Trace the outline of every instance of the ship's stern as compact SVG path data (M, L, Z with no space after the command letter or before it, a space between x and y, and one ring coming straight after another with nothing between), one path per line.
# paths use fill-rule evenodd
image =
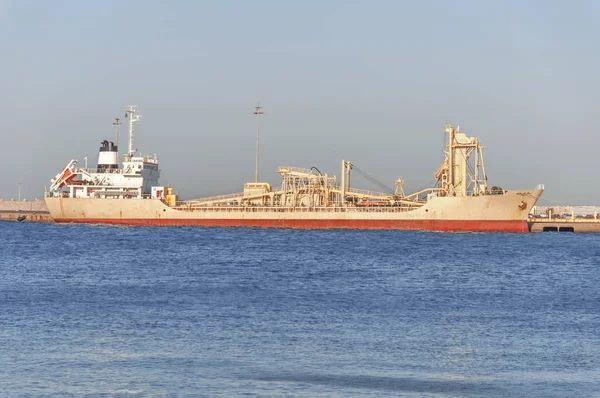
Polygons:
M44 199L49 213L51 217L55 221L64 218L64 215L62 210L61 201L60 197L46 195Z

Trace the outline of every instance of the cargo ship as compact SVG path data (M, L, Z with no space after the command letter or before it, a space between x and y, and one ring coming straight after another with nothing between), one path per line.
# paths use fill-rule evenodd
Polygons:
M242 192L181 201L173 189L159 184L160 171L157 157L136 153L133 146L134 126L140 119L135 106L127 106L125 116L129 126L128 149L119 165L118 132L119 119L115 119L117 134L116 142L105 140L101 142L96 170L85 167L77 167L77 160L73 159L53 178L44 198L50 214L56 223L93 223L151 226L260 227L311 229L390 229L407 230L529 232L528 215L544 190L543 184L528 190L509 190L496 186L488 187L483 157L483 148L478 138L466 136L458 126L446 125L444 158L434 174L435 183L429 188L410 194L404 194L402 177L396 180L394 189L386 188L381 192L358 189L351 186L351 174L358 173L377 183L377 181L347 160L341 160L340 178L321 173L317 168L279 167L276 172L281 176L281 187L273 187L268 182L258 182L258 148L255 181L246 183Z

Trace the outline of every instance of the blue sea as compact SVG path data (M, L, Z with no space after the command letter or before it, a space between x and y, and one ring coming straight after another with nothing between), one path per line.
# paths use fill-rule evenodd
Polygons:
M317 397L600 397L600 235L559 233L523 234L329 230L316 231L234 228L157 228L0 222L0 396L107 397L286 396Z

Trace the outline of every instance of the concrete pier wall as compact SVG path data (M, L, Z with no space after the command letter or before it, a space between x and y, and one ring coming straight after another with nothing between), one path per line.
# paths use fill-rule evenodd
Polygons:
M45 203L43 200L38 199L31 201L26 201L6 200L0 199L0 220L16 220L20 217L25 217L24 222L52 222L52 221Z
M577 219L573 220L569 219L544 220L536 219L530 221L530 232L593 232L597 233L600 232L600 219Z

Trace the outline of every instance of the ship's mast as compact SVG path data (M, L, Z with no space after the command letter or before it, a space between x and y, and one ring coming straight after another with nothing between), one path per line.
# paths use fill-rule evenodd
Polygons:
M121 123L119 118L114 118L114 120L112 124L115 126L116 132L116 145L118 149L119 141L119 125L123 124Z
M477 184L480 186L478 192L486 193L487 189L487 175L485 171L485 166L483 158L483 147L477 139L477 148L478 158L476 166L478 169L481 168L481 174L478 178Z
M455 184L454 179L454 160L455 156L454 151L454 134L455 132L454 127L447 124L446 127L446 131L448 134L448 161L449 165L448 172L448 192L452 195L454 192L454 188Z
M125 108L125 117L129 119L129 139L128 156L132 156L134 152L133 142L134 128L134 123L140 120L142 115L135 115L136 111L136 106L130 105Z
M346 195L350 190L350 171L352 166L350 161L342 160L341 165L341 202L342 206L346 206L346 202L345 199Z
M459 126L454 126L447 124L445 131L448 135L446 158L442 164L434 174L434 178L438 179L441 188L445 189L448 195L457 196L463 196L469 194L469 189L472 189L471 194L478 195L481 193L485 194L487 190L486 176L483 158L483 147L477 137L468 137L463 133L460 132ZM473 152L475 152L475 160L474 165L470 162L470 158Z
M255 109L254 114L257 115L256 139L256 155L255 176L255 182L258 182L259 170L259 137L260 119L260 115L263 114L262 107L260 106L255 106Z
M475 160L474 181L474 187L473 192L476 196L480 193L479 174L479 169L481 164L479 156L480 154L480 147L479 138L475 138L476 149L475 150Z

